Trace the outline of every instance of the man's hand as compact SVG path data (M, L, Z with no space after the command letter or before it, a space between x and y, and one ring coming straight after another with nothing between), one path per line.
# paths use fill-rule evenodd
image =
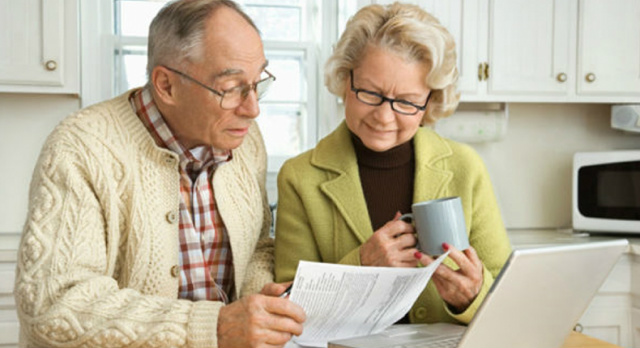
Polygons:
M219 348L272 347L281 347L289 341L293 335L300 335L302 331L302 324L306 318L302 308L287 299L275 297L287 288L287 284L271 284L264 287L262 293L246 297L221 308L219 313L217 334L218 338L218 344Z
M289 282L279 283L270 283L265 285L261 291L261 294L269 296L273 296L277 297L281 296L284 292L284 291L294 282L290 281Z

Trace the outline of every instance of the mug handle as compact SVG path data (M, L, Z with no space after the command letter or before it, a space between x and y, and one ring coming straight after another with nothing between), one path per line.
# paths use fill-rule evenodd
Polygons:
M414 218L412 213L408 213L401 215L398 219L408 223L413 223Z

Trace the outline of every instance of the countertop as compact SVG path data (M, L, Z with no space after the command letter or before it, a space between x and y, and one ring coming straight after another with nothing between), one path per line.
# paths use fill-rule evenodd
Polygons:
M521 249L555 245L583 243L606 240L619 239L627 239L629 243L628 253L640 256L640 234L634 235L614 234L616 235L604 234L593 234L576 232L570 229L512 229L508 231L508 236L514 249Z

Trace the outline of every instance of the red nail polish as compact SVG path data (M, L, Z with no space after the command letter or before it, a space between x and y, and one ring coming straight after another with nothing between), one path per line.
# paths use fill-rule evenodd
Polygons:
M420 259L422 257L422 253L418 251L416 252L415 252L414 256L416 259Z
M450 248L449 244L445 242L445 243L442 244L442 247L444 251L446 251Z

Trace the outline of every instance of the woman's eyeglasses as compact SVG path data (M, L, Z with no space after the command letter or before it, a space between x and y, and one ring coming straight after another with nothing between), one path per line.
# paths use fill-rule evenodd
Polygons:
M420 106L408 101L400 99L392 99L378 93L363 89L355 88L353 74L353 70L350 70L351 86L351 90L355 93L358 100L368 105L375 106L381 105L385 102L389 102L393 111L397 112L404 115L414 115L421 111L425 110L432 92L430 92L424 105Z

